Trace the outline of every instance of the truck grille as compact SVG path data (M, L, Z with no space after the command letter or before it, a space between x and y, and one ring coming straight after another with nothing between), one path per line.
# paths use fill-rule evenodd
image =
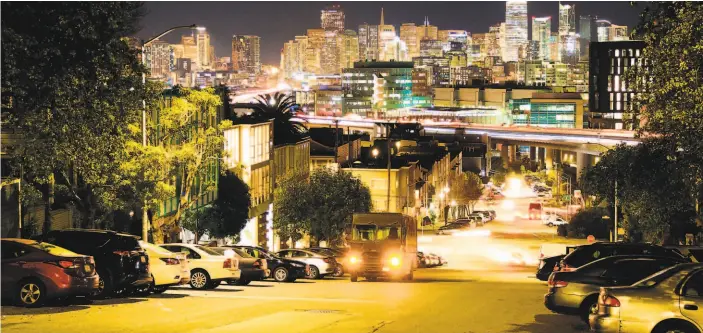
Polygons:
M374 252L368 252L364 253L362 257L364 265L364 271L369 272L377 272L382 270L382 262L380 253Z

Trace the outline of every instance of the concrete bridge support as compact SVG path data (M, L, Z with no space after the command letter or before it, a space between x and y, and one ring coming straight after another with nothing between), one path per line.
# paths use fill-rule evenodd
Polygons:
M586 167L591 165L591 156L588 154L580 152L576 154L576 158L577 174L576 173L577 181L581 176Z
M544 160L546 167L547 170L551 170L553 169L554 155L554 151L553 149L548 147L544 147Z
M502 143L500 148L501 150L501 158L503 166L503 167L507 169L509 161L509 149L507 144L503 143Z

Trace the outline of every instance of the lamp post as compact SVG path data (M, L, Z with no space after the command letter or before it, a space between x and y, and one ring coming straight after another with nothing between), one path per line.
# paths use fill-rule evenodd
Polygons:
M173 31L179 29L196 29L200 31L205 29L194 24L193 24L191 25L175 26L147 40L142 42L141 51L141 56L142 64L146 67L146 55L145 51L147 46L156 40ZM142 218L142 238L144 241L148 241L148 236L149 224L147 210L147 202L143 201ZM146 112L146 102L143 98L142 103L142 143L145 148L147 145ZM146 90L146 72L142 72L142 84Z

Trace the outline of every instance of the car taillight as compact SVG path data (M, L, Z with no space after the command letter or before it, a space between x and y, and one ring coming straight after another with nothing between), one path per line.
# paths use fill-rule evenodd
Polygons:
M176 265L180 264L180 261L178 259L170 258L159 258L167 265Z
M605 296L601 298L600 304L605 306L612 307L620 307L620 303L618 299L614 297L609 295L605 295Z
M73 262L74 261L59 261L57 262L58 266L59 266L65 269L74 269L79 268L79 266L78 264Z
M548 279L548 287L553 288L560 288L564 287L568 285L568 282L555 279L555 275L553 274L551 274Z
M228 268L226 269L232 268L232 259L228 258L224 261L223 266L223 268Z
M323 261L327 263L330 263L332 261L331 258L323 258Z
M259 267L261 266L261 262L260 260L256 260L253 264L253 266L258 268Z

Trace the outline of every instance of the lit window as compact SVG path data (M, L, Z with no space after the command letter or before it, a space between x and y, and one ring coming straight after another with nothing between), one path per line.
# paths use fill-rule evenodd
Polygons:
M615 124L615 129L623 129L623 124L620 122L616 123Z
M615 75L614 78L614 91L620 91L620 82L619 75Z
M620 55L620 50L616 49L615 52L615 57L619 57Z
M639 57L640 55L640 51L638 48L635 53L636 57Z

